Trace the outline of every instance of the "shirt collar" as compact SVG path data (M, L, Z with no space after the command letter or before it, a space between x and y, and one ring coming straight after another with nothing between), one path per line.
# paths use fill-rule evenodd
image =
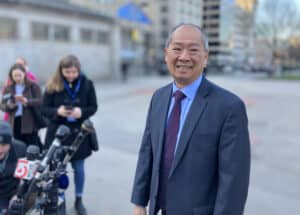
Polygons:
M173 93L174 93L178 90L179 90L184 93L187 98L193 100L197 92L197 91L201 84L203 78L203 74L201 74L197 79L190 84L181 89L176 86L175 82L173 82Z

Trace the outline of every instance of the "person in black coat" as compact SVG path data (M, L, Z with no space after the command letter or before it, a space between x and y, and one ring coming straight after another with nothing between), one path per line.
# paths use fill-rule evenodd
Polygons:
M54 139L55 133L57 129L60 125L67 125L71 130L71 135L65 140L63 144L70 145L73 141L78 133L81 125L84 121L96 113L97 109L97 100L93 82L86 77L81 71L81 66L79 60L74 55L69 55L61 59L56 72L48 83L44 94L42 111L44 115L50 119L50 124L47 130L45 142L45 148L49 148L49 147ZM79 214L86 214L86 210L82 202L82 198L85 178L84 167L84 160L92 153L90 136L81 145L71 161L72 167L74 170L75 194L76 195L75 208Z
M26 145L23 143L12 138L12 130L9 123L1 120L0 123L0 214L4 213L8 209L9 203L14 195L16 194L18 187L19 183L19 179L15 178L14 174L18 159L25 156L26 150Z

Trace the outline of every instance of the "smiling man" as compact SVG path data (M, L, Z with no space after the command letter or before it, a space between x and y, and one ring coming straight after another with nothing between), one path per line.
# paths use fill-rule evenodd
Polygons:
M133 215L147 215L146 207L150 201L149 215L163 214L172 215L242 215L247 197L249 181L250 163L250 149L247 116L244 103L235 95L212 83L205 78L203 71L207 63L209 50L207 39L199 27L191 24L181 24L173 29L165 46L165 59L170 73L174 79L174 82L156 91L153 95L149 109L143 138L139 154L131 201L134 205Z

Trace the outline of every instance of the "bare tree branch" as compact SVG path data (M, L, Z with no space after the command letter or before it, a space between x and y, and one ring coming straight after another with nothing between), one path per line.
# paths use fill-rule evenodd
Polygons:
M279 41L286 40L294 34L294 32L299 31L297 27L300 25L299 10L294 0L265 0L262 5L263 19L257 23L257 34L263 38L266 43L271 49L273 53L273 57L275 54L278 51Z

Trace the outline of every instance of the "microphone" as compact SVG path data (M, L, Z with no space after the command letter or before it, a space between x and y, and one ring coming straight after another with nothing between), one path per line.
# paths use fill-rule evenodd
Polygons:
M63 174L61 175L57 178L58 186L61 190L62 189L66 190L68 188L69 184L69 178L67 174Z
M52 158L57 148L58 148L61 146L61 142L65 140L69 135L70 134L70 130L67 126L63 125L60 125L57 130L55 136L55 138L41 163L41 165L40 167L42 172L45 169L49 162Z
M29 186L27 194L31 193L31 192L34 188L36 183L40 178L42 174L47 167L52 158L56 151L61 145L61 142L65 140L68 136L70 134L70 130L67 126L63 125L60 125L57 130L55 136L55 138L45 156L38 167L35 175Z
M30 145L27 147L26 154L26 158L31 161L37 160L39 158L40 150L38 146L34 145Z
M91 121L87 119L88 120L85 120L81 126L81 129L85 132L90 133L94 132L94 127L92 121Z
M70 129L64 125L58 126L55 136L55 138L46 154L41 162L37 159L39 155L39 149L37 146L31 145L27 148L26 155L26 159L19 159L17 167L15 173L15 177L22 179L17 194L17 199L12 206L10 210L12 215L14 211L23 211L17 214L24 214L25 208L25 203L30 196L31 193L35 191L37 187L37 183L43 176L49 164L53 158L56 151L61 146L61 142L67 138L70 133ZM62 178L61 187L67 187L68 182L66 178Z
M94 127L92 122L88 119L84 121L81 126L80 131L77 135L75 139L69 148L69 149L63 161L63 164L67 164L71 159L77 151L79 147L84 140L87 135L93 132L94 132Z
M34 145L29 145L27 148L26 152L26 156L25 158L21 158L19 159L15 170L14 177L21 179L20 182L16 195L17 199L14 201L9 209L9 214L23 214L25 209L25 207L24 203L27 199L28 194L28 190L30 182L33 178L36 172L39 165L39 161L38 159L40 151L39 147Z
M63 141L70 135L70 131L69 127L68 127L64 125L60 125L57 130L55 136L59 141Z

